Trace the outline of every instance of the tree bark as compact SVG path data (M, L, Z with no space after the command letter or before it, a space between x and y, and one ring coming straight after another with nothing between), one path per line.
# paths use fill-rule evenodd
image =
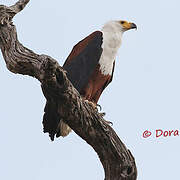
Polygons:
M16 29L12 22L12 18L25 7L30 0L19 0L15 5L8 7L0 4L0 47L8 69L12 72L34 77L40 81L43 92L46 98L54 101L58 106L58 113L69 126L82 138L89 144L92 146L97 153L104 168L105 172L105 180L135 180L137 176L137 171L135 161L130 151L125 146L111 127L106 123L104 121L102 117L92 106L82 99L80 95L70 82L66 76L66 72L59 65L57 61L46 55L39 55L30 50L25 47L18 41Z

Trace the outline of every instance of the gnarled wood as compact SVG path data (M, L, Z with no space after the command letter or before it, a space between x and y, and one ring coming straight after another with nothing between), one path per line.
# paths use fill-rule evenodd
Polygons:
M105 171L105 180L136 180L137 172L134 158L130 152L121 141L113 129L105 123L100 114L91 107L88 103L83 100L77 91L72 85L68 79L67 79L65 71L60 67L57 61L46 55L39 55L26 48L18 42L16 29L12 22L14 15L21 11L30 0L20 0L15 5L8 7L1 5L0 8L0 47L8 69L12 72L31 76L37 78L41 83L42 89L46 99L50 99L58 105L58 113L69 126L82 138L89 144L91 145L98 154Z

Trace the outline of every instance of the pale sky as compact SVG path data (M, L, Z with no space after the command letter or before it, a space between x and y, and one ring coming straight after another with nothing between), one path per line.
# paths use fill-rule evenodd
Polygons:
M113 127L121 139L131 151L135 158L138 170L138 180L160 180L178 179L179 166L180 136L162 137L156 138L155 133L156 129L168 130L180 130L180 52L179 48L180 36L179 10L180 4L179 0L148 0L150 1L138 0L134 1L130 0L123 1L119 0L113 0L109 1L103 0L93 0L89 1L79 0L74 1L70 0L62 1L55 0L51 1L37 0L32 0L25 9L14 18L14 24L16 25L19 39L24 45L39 54L46 54L56 59L62 65L74 45L83 38L95 30L100 30L103 24L110 20L127 20L136 23L138 27L138 31L129 31L124 34L122 45L118 53L113 81L104 92L99 102L107 114L105 118L114 123ZM62 179L69 180L73 179L84 180L97 180L104 179L104 174L102 166L94 150L83 140L74 133L65 138L60 138L51 143L48 134L43 133L42 121L45 99L41 91L40 84L37 80L27 76L16 75L8 71L0 52L0 78L1 82L0 105L0 179L5 180L37 180ZM145 139L141 136L146 129L152 131L152 136ZM1 0L0 4L12 5L17 0Z

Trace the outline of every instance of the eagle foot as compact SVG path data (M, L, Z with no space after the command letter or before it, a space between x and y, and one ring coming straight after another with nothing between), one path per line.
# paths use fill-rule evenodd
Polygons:
M103 119L102 120L102 121L109 125L113 125L114 124L110 121L107 121ZM104 111L103 113L99 113L102 118L104 118L104 117L106 114Z

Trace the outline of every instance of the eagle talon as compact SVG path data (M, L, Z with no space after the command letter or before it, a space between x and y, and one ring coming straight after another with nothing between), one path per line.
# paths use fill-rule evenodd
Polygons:
M113 126L113 123L111 121L107 121L103 119L104 122L109 125Z
M97 107L99 107L100 112L102 109L101 105L97 104Z
M104 112L103 113L99 113L101 117L103 117L107 114Z

